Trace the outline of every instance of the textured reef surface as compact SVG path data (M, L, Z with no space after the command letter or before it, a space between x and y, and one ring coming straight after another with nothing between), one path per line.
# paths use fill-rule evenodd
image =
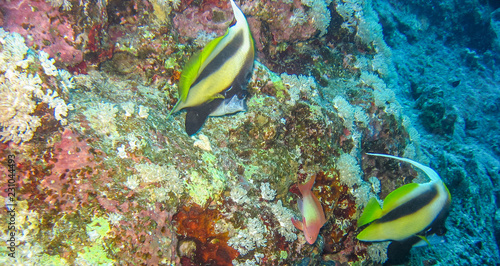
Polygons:
M190 138L184 131L184 112L167 117L177 100L179 78L188 59L213 39L222 35L234 21L230 1L222 0L0 0L0 233L0 265L379 265L385 263L388 242L361 242L355 237L360 231L356 223L370 198L384 199L389 193L406 184L427 182L424 176L406 163L365 155L369 152L389 154L418 161L436 170L450 189L452 201L444 238L428 246L412 248L408 265L493 265L499 261L500 215L498 208L500 196L500 6L492 1L468 0L461 1L327 0L253 0L236 2L246 16L255 42L256 60L248 86L247 111L228 116L209 118L200 131ZM304 234L293 226L291 218L300 219L298 185L314 177L313 193L324 210L326 221L314 245L307 244Z

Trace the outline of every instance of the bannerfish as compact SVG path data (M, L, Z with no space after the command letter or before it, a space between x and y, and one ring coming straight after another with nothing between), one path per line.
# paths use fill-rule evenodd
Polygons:
M209 42L203 50L193 55L183 69L179 83L179 99L167 118L173 113L182 110L186 110L185 128L187 135L193 135L202 127L208 116L222 116L246 110L245 101L247 97L246 85L251 75L253 67L255 54L254 41L251 34L248 23L243 13L234 2L230 0L236 22L233 26L229 27L225 34Z
M294 226L298 229L304 232L306 240L309 244L314 244L319 234L321 227L326 223L326 219L321 204L317 198L312 192L312 188L314 184L315 180L315 176L312 176L308 182L304 184L299 184L298 187L302 195L302 201L300 198L297 203L302 216L302 221L291 218Z
M391 263L399 263L404 262L412 246L422 240L428 242L426 237L434 234L439 235L443 235L446 231L444 224L451 202L451 197L450 192L437 173L432 169L412 160L389 155L382 154L366 153L369 155L390 158L406 162L423 171L429 177L430 182L421 184L411 183L403 186L393 191L387 195L383 202L382 209L375 198L371 198L367 204L358 222L358 227L370 224L356 236L360 241L393 241L388 248L388 256Z

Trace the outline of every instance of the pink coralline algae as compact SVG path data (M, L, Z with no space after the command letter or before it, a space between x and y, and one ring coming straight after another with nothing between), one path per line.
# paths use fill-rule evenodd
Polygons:
M248 9L246 14L260 18L261 22L265 22L269 27L269 31L273 36L273 42L301 41L311 39L317 31L312 21L306 19L305 8L300 1L295 1L292 3L284 3L284 1L275 1L267 0L258 5L254 4L250 7ZM253 36L257 41L261 36ZM261 14L265 9L265 15Z
M177 239L171 225L172 217L172 213L165 210L165 206L160 203L156 203L148 210L138 210L139 206L134 202L130 212L134 212L134 218L121 221L112 232L109 243L111 247L119 247L120 250L115 254L118 259L125 261L133 265L171 265L180 265L180 260L176 255ZM120 208L125 216L128 209L128 204L125 209L122 204Z
M52 175L59 175L65 173L67 169L76 169L88 166L91 167L95 166L95 162L91 162L94 156L89 152L90 148L85 141L79 140L78 135L73 133L70 129L65 129L61 137L61 141L54 145L54 158L51 159L56 162L56 163L52 169Z
M39 186L45 190L46 197L44 201L49 205L49 209L58 207L69 212L76 210L80 205L88 203L89 195L94 191L94 187L90 182L89 177L93 170L92 169L97 163L93 161L94 157L90 148L85 141L78 140L78 135L74 134L71 130L67 129L62 133L62 140L58 143L56 143L49 162L54 164L51 170L51 174L42 179Z
M80 63L83 59L83 52L75 48L78 43L78 39L72 25L77 24L68 14L59 12L58 9L43 1L36 1L13 0L11 1L0 1L0 10L4 15L3 26L7 31L19 33L25 38L29 47L36 47L46 52L59 63L70 66Z
M181 36L191 38L197 38L200 31L209 34L214 33L218 36L222 36L227 28L227 23L232 16L232 12L230 6L225 10L219 8L215 6L211 8L196 7L192 6L180 13L177 13L173 19L175 27Z
M264 21L270 30L265 32L272 34L272 41L277 43L281 42L306 40L312 38L317 31L312 22L305 19L305 7L301 5L300 1L296 1L292 3L284 3L280 1L266 1L260 2L250 1L250 3L243 3L241 7L243 11L246 15L258 50L264 49L261 44L266 42L266 36L262 36L261 26ZM204 31L209 34L214 33L218 36L223 35L232 17L231 9L229 5L225 9L205 2L200 6L194 6L193 4L181 13L177 13L173 19L175 27L180 34L180 36L192 38L198 38L200 31Z

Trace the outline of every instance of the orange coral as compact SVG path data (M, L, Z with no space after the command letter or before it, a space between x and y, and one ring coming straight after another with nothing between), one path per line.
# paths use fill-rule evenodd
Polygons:
M173 70L172 77L171 75L171 80L172 82L176 82L180 80L181 72L177 70Z
M196 244L195 254L192 258L184 257L181 260L183 265L232 265L232 261L238 256L238 252L227 244L228 237L226 233L217 233L215 229L216 222L222 218L220 211L216 209L203 209L197 205L189 207L184 206L183 209L173 216L173 220L176 222L178 235L180 240L187 239L193 240Z

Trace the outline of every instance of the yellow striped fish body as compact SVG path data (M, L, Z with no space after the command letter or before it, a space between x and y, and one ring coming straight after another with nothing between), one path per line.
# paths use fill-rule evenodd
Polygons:
M451 196L447 188L437 173L430 168L408 159L388 155L378 154L368 154L370 155L386 157L403 161L410 163L425 172L432 181L422 184L410 183L395 190L385 197L382 209L375 198L371 199L365 208L358 222L358 226L362 226L369 223L372 223L358 234L357 238L362 241L387 241L389 240L402 241L426 231L432 227L442 223L447 215L451 200Z
M245 110L244 103L247 95L245 87L252 71L255 56L253 39L245 16L232 0L230 0L236 22L224 35L213 40L199 53L192 56L182 72L179 84L179 100L170 114L185 109L187 113L186 118L186 131L190 136L199 130L209 115L218 116Z

